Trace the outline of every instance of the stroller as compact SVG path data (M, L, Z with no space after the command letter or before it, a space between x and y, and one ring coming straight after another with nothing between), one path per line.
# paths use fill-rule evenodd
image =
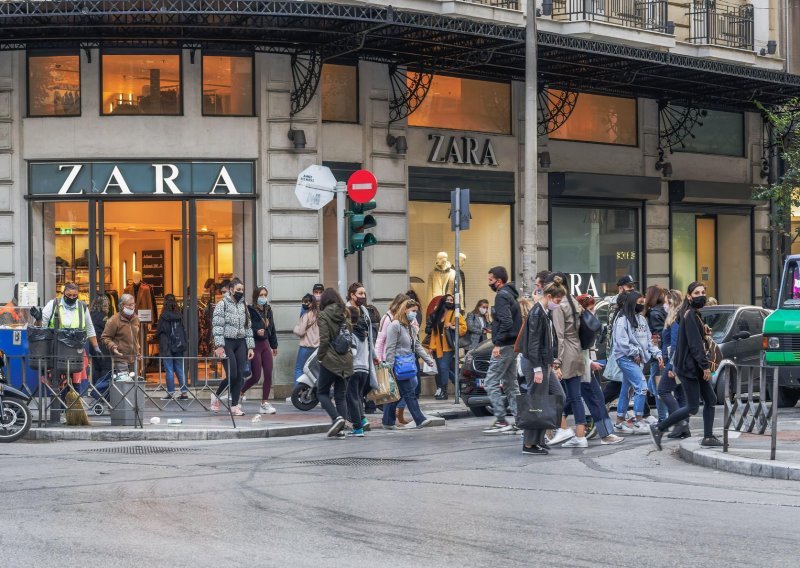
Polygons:
M109 393L114 374L113 369L100 376L89 388L90 400L89 404L93 413L98 416L103 415L106 411L110 411L110 404Z

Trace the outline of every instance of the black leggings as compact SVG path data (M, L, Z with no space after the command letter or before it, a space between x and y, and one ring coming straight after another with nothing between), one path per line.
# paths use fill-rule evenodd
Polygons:
M219 385L216 394L218 398L228 386L230 384L231 402L234 407L239 404L240 395L243 382L244 371L247 360L248 351L247 344L245 339L230 339L226 338L224 347L226 355L224 363L225 367L226 377Z
M319 375L317 385L317 397L322 407L328 414L333 422L339 417L344 418L348 416L345 396L348 380L320 365ZM331 401L330 392L331 387L333 387L335 404Z
M697 414L699 410L699 402L701 397L704 404L703 411L704 437L711 437L713 433L713 428L715 413L716 396L710 381L679 376L686 400L686 405L675 412L670 414L668 418L658 424L658 430L665 431L672 426Z
M348 383L346 390L346 401L348 412L348 418L352 423L354 428L360 427L364 417L364 407L362 401L363 397L364 385L369 385L369 373L365 371L358 371L353 374Z

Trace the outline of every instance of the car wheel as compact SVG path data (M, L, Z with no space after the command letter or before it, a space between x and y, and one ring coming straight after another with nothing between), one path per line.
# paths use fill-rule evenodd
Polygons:
M470 408L470 412L476 417L484 417L491 416L492 413L489 407L483 406L474 406Z
M728 377L728 387L727 400L732 403L734 399L734 391L735 387L732 382L734 380L728 369L725 369L717 379L715 387L715 392L718 405L722 405L726 399L726 394L724 391L725 377Z
M798 401L800 398L800 389L795 389L787 387L778 387L777 404L778 408L791 408L797 405Z

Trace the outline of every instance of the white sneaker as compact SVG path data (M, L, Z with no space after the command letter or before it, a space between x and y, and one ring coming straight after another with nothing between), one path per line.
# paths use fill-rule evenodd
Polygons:
M559 428L554 434L553 438L549 441L549 445L553 446L561 443L566 441L575 436L575 431L571 428L563 429Z
M633 434L633 429L628 426L626 422L623 422L614 424L614 431L618 433L629 434Z
M265 414L274 414L276 413L276 409L268 402L263 402L260 406L260 413Z
M291 397L287 397L285 401L288 404L292 404L292 399Z
M635 418L635 412L632 410L628 410L626 413L625 417L626 421L634 420Z
M601 440L601 445L612 445L624 442L625 438L611 434Z
M643 421L651 425L656 424L658 423L658 419L651 415L644 418Z
M575 436L563 443L562 447L567 448L567 447L582 448L588 448L588 442L586 437L579 437Z
M650 424L644 420L640 420L634 425L633 429L633 433L637 435L650 435Z

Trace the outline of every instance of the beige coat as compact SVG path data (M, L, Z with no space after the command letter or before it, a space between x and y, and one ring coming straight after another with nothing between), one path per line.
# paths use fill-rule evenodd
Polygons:
M563 378L567 379L583 376L586 368L584 354L580 344L575 318L568 303L569 298L565 297L559 305L558 309L552 311L552 317L553 324L558 340L558 354L556 362L560 364ZM578 318L583 310L576 300L572 299L572 303L575 308L575 313Z

